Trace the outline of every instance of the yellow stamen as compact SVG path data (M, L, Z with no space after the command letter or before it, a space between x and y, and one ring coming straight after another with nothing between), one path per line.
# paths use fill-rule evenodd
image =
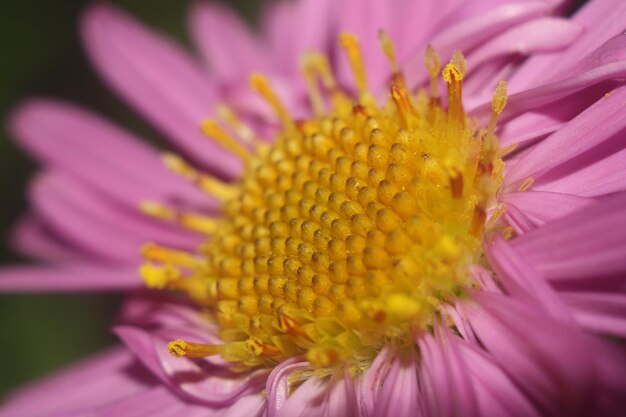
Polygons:
M356 86L360 96L365 98L369 93L367 79L363 57L359 42L356 36L347 32L340 33L340 44L343 48L349 60L355 79Z
M430 75L430 96L432 100L438 100L439 96L438 89L438 83L441 66L441 60L439 56L432 46L429 44L426 49L425 62Z
M163 162L170 170L195 183L206 193L222 199L232 198L237 193L237 189L207 174L201 173L191 166L182 158L176 154L168 153L163 154Z
M518 188L518 191L521 192L526 191L532 186L534 182L534 178L533 177L529 177L523 180Z
M222 103L217 106L217 112L220 118L246 143L252 145L259 146L260 142L251 128L244 123L240 119L231 107L223 103Z
M301 56L300 66L306 82L309 94L309 98L315 115L320 116L325 112L326 108L323 96L318 84L319 66L319 54L311 52L306 52ZM334 86L334 80L330 82Z
M143 279L147 287L153 289L159 289L172 288L181 278L181 274L176 268L171 265L163 265L145 264L140 267L140 275Z
M268 80L264 75L257 73L250 75L250 84L253 90L262 96L270 105L274 110L285 127L293 125L293 121L291 116L282 103L273 89L272 89Z
M190 268L197 266L198 260L196 257L185 251L178 250L157 245L153 243L147 243L141 248L141 252L144 258L150 261L159 262Z
M244 160L248 159L250 155L249 151L238 141L229 134L222 128L218 124L214 119L206 119L201 124L201 131L207 136L215 140L225 148L237 155Z
M406 84L402 73L397 61L396 57L396 53L394 45L389 36L382 28L379 32L379 41L384 52L390 63L392 71L392 83L397 85L406 90Z
M188 342L180 339L176 339L168 343L168 350L171 355L178 357L184 356L192 358L197 358L215 355L221 353L223 349L223 345L216 345Z
M218 223L216 219L199 214L188 212L175 210L157 202L149 201L140 203L140 209L143 213L160 220L171 221L191 230L207 234L212 234L216 229Z

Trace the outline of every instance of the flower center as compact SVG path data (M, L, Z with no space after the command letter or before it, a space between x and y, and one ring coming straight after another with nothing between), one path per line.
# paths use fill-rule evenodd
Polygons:
M240 181L220 189L224 202L221 218L204 220L188 215L186 222L211 231L211 237L194 256L149 245L145 251L148 260L162 262L143 265L142 273L149 285L183 290L211 311L221 327L222 345L204 345L177 340L170 343L170 351L176 355L201 356L217 354L244 367L264 365L302 354L316 368L327 368L337 363L368 361L387 343L409 344L413 333L430 327L441 309L471 285L470 268L479 260L487 214L502 180L503 165L494 135L495 119L507 102L503 83L494 94L494 116L488 129L476 130L462 109L461 90L466 63L458 52L442 72L449 91L446 108L439 102L437 88L440 65L436 53L429 47L427 61L432 80L430 93L409 94L394 59L392 46L382 34L383 46L391 60L394 71L388 102L379 106L369 92L356 38L345 33L340 40L354 69L359 98L355 101L337 88L322 57L310 54L303 62L311 92L311 100L317 115L307 120L292 120L261 76L253 76L252 84L277 111L284 125L271 145L258 145L255 153L234 142L213 121L203 124L206 132L236 150L247 160ZM319 80L329 91L330 110L318 85ZM147 211L158 214L158 208L146 206Z

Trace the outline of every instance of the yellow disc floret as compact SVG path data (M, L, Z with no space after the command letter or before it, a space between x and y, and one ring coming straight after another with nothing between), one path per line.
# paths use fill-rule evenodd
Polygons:
M224 202L221 216L202 222L211 236L193 257L151 245L144 250L150 263L143 267L143 274L150 287L184 290L213 314L220 326L223 345L203 345L177 340L169 343L172 354L194 356L217 354L246 368L269 364L302 354L318 369L339 363L369 361L386 342L408 344L414 332L430 328L444 306L472 285L469 268L479 260L487 213L500 186L503 167L493 130L495 125L478 132L462 109L461 94L466 62L458 52L442 71L448 87L448 106L441 105L437 95L436 80L431 83L431 100L423 92L416 97L409 93L397 68L388 36L381 34L384 49L392 61L394 76L386 103L379 106L368 91L365 73L356 37L345 34L340 37L356 76L359 98L355 101L337 89L322 56L309 54L303 63L316 115L307 120L292 120L263 76L253 75L251 83L276 111L284 126L271 145L257 146L255 151L234 142L214 121L203 123L203 129L245 159L245 169L238 183L212 185ZM200 229L198 217L174 213L154 204L143 207L166 219L178 218ZM196 180L204 177L169 155L168 164ZM494 120L507 102L503 83L494 98ZM429 71L440 71L439 58L431 47L426 54ZM329 90L327 95L319 92L319 81Z

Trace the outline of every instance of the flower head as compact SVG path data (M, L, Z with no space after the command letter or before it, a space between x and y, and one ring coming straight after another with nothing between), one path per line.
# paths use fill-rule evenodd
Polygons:
M27 390L10 400L0 415L26 415L151 413L154 406L164 415L399 415L617 415L623 408L625 355L605 336L624 337L624 295L626 204L624 166L625 40L611 14L626 17L626 8L617 1L591 1L570 20L548 16L561 5L545 2L495 4L487 0L430 12L422 2L306 2L276 4L269 16L268 47L251 37L231 13L214 6L198 6L191 20L214 70L208 77L194 61L111 6L95 5L82 22L88 50L108 82L176 142L185 156L170 152L161 157L103 121L62 104L29 103L15 114L14 133L55 169L36 185L48 228L64 233L67 240L31 239L35 251L45 241L75 260L44 271L9 269L1 273L0 289L37 287L128 288L138 286L136 249L143 242L141 276L154 293L129 298L115 331L125 345L59 378L91 388L110 382L119 388L77 402L65 391L61 401L41 412L28 405L41 389ZM42 144L37 126L44 126L83 151L84 161ZM316 27L292 36L303 77L298 81L292 65L272 65L295 57L283 42L300 18ZM201 23L227 30L243 57ZM109 144L97 151L76 139L87 132ZM204 103L219 94L212 120ZM270 50L290 51L269 60ZM599 31L594 22L605 18L608 24ZM57 378L45 386L63 390ZM423 26L409 24L419 16Z

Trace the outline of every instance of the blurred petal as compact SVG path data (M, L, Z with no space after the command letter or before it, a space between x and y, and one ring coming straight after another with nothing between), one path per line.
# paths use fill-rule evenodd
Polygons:
M98 3L89 8L83 17L82 30L87 52L97 68L114 89L156 126L184 150L187 156L225 176L232 177L240 172L241 163L236 157L213 141L208 140L201 134L199 126L202 120L212 114L216 95L215 89L199 65L177 46L170 41L151 31L121 11L106 3Z
M209 204L211 199L202 194L193 186L166 169L157 151L148 146L139 138L92 113L64 102L48 99L34 99L24 103L13 111L10 120L10 128L13 135L26 150L45 165L60 168L74 176L79 177L106 195L126 204L135 206L141 201L147 199L165 201L184 201Z
M17 266L0 268L0 292L49 292L98 291L115 291L135 289L143 286L143 281L138 277L137 267L117 267L99 264L66 264L57 266Z
M143 393L152 390L157 385L157 381L135 361L130 352L123 348L117 347L79 362L64 370L29 386L24 387L8 396L0 409L0 417L39 417L91 415L94 410L106 405L138 397Z
M190 11L189 21L192 35L198 48L214 74L221 80L229 81L234 80L247 84L246 77L254 71L267 71L270 65L268 52L259 41L258 37L236 12L228 6L215 2L208 3L202 2L197 2Z

